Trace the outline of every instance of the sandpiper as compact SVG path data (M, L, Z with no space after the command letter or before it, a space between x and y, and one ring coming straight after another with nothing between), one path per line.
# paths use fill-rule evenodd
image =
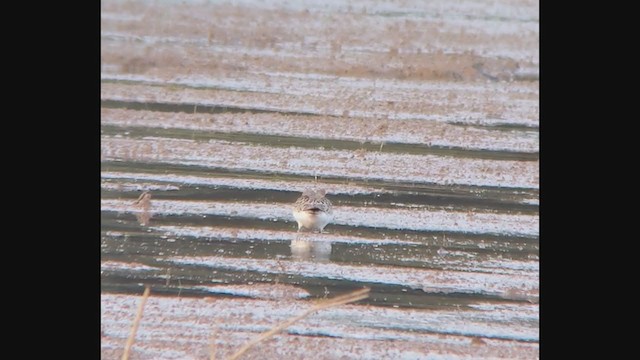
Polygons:
M137 208L134 212L137 219L141 226L147 226L151 217L150 206L151 208L151 195L149 191L144 191L133 204Z
M149 208L150 204L151 195L149 191L144 191L133 204L138 205L144 208Z
M333 218L332 202L325 197L326 191L322 189L315 191L307 188L297 200L294 205L293 211L293 215L298 224L298 232L303 228L322 233L324 228Z

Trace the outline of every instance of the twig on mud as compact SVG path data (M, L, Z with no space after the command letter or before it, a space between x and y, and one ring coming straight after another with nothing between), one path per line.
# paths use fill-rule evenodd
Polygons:
M365 288L331 299L318 302L317 304L300 315L291 318L254 339L247 343L227 360L236 360L252 347L260 342L264 341L293 324L293 323L306 317L313 313L326 308L338 306L357 301L362 300L368 297L370 289L369 288Z
M136 315L133 322L129 336L125 345L124 351L121 360L128 360L129 356L130 350L135 340L135 338L139 325L143 312L143 310L150 293L150 287L148 284L145 288L142 299L138 307Z

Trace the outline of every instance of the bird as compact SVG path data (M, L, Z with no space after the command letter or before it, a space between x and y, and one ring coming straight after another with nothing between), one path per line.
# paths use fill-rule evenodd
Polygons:
M151 193L148 191L144 191L133 204L137 208L134 212L137 219L141 226L147 226L151 217L150 206L151 208Z
M150 204L151 195L149 191L144 191L137 199L133 204L138 205L142 207L147 208L151 205Z
M293 207L293 215L298 224L298 233L304 228L313 231L317 231L322 233L324 228L329 222L333 220L333 207L331 201L325 197L326 193L325 189L314 190L310 189L306 189L299 198L298 198Z

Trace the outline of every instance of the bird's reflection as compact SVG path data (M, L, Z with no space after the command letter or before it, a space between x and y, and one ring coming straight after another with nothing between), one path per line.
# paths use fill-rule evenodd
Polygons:
M329 262L332 248L331 242L327 241L322 241L303 239L293 239L290 246L293 260L308 260L320 262Z

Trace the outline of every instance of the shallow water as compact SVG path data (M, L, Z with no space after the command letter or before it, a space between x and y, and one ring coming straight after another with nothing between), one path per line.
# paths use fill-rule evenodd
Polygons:
M103 358L118 358L137 296L150 284L153 296L141 339L167 336L161 346L143 339L139 344L142 358L207 358L193 349L206 345L208 333L190 313L200 311L222 323L228 337L217 345L229 350L315 300L366 287L372 288L368 299L308 320L274 343L297 340L306 345L326 337L335 339L335 355L348 355L352 339L362 349L361 358L417 358L431 352L387 344L378 349L376 341L401 341L409 345L426 343L442 357L536 358L538 335L539 270L537 48L524 46L537 43L537 7L535 2L522 1L522 7L488 8L474 1L458 6L444 2L425 6L421 2L385 3L367 0L350 7L335 2L319 8L315 3L261 5L184 3L179 5L133 2L103 2L102 23L101 280L102 292ZM324 187L335 208L335 218L323 234L299 233L290 208L302 190ZM311 45L316 31L339 19L333 42ZM192 345L175 346L176 326L186 328L194 339ZM423 48L424 37L413 28L439 29L438 40ZM264 27L263 36L236 24L254 18ZM290 20L282 29L265 20L289 15ZM151 192L150 204L134 203L144 190ZM404 48L392 50L394 34L405 39ZM302 22L299 39L290 28ZM275 351L272 356L306 357ZM515 28L522 32L520 39L510 35ZM370 34L379 34L378 42L370 42ZM283 300L288 293L296 294L294 300Z

